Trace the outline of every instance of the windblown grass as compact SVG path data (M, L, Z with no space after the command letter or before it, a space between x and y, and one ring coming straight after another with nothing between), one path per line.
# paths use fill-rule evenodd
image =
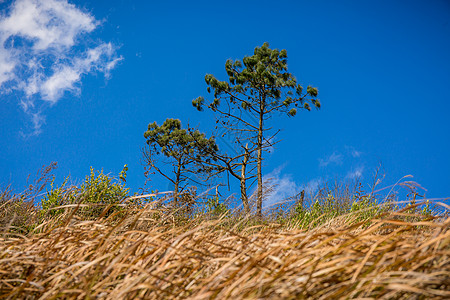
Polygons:
M403 213L390 213L378 218L358 223L337 219L310 230L300 230L293 225L270 224L251 226L244 220L231 222L225 217L218 220L192 219L182 223L175 223L170 216L148 207L113 222L106 220L82 221L68 214L57 222L47 221L35 229L38 233L25 236L4 233L0 243L0 299L180 299L184 298L199 299L254 299L258 298L291 299L381 298L396 299L442 299L450 297L450 218L440 217L407 216Z

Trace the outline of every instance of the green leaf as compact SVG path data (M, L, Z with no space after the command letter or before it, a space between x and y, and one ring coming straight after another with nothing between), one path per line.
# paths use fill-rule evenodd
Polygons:
M313 97L317 97L318 93L318 89L310 86L308 86L307 89L307 93L311 95Z

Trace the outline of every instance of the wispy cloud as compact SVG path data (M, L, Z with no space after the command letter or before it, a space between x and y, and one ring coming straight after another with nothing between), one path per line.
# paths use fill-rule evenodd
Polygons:
M352 146L345 146L346 152L351 154L350 155L354 158L357 158L361 156L362 154L363 153L357 150Z
M356 158L361 156L361 152L354 149L352 149L351 154L353 158Z
M315 193L323 182L323 180L319 178L314 178L306 183L306 184L302 186L302 189L304 189L306 193L311 195Z
M282 171L286 165L281 165L268 174L263 177L263 181L265 185L268 189L263 206L266 208L282 202L287 200L292 197L299 194L304 190L308 194L313 194L317 191L319 187L323 182L323 180L319 178L315 178L310 180L305 184L299 184L293 179L291 174L283 174Z
M88 37L100 24L92 15L79 9L65 0L15 0L9 7L8 11L0 16L0 93L5 94L13 92L17 94L24 112L30 115L35 134L39 133L45 118L42 113L42 104L54 105L61 99L65 92L79 93L83 75L93 72L103 72L107 79L111 71L122 58L116 54L116 49L111 43L90 41Z
M331 164L334 164L341 165L343 161L343 157L341 154L334 152L332 154L325 158L323 158L319 159L319 166L322 167L326 167Z
M357 167L352 169L347 173L346 178L346 179L350 179L361 178L363 174L364 170L364 166L359 166Z
M264 207L269 207L279 202L281 202L301 192L301 188L292 178L291 174L280 174L284 167L284 165L278 167L268 174L263 177L263 182L267 185L271 186L270 191L266 197L264 203Z

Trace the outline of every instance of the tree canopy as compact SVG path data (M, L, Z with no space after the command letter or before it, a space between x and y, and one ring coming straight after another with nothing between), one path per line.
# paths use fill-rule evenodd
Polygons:
M190 178L190 174L199 174L211 171L207 166L197 163L201 159L207 161L215 159L210 155L218 151L218 147L213 137L207 139L205 134L197 130L187 130L182 128L181 121L177 119L172 119L168 118L160 127L156 122L148 124L148 130L143 134L147 140L148 148L143 150L144 159L147 165L155 170L167 179L174 184L174 194L176 198L178 193L183 191ZM163 158L165 164L169 164L172 168L171 172L174 176L170 175L157 164L157 158L158 156Z

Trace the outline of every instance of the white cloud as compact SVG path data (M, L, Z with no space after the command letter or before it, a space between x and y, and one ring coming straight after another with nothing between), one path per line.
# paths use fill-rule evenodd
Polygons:
M317 191L319 187L323 182L323 180L318 178L316 178L309 181L303 186L302 185L302 189L304 189L306 193L312 195Z
M0 47L0 89L3 83L13 79L14 75L13 71L16 64L11 58L11 56L9 52L2 47ZM1 38L0 41L1 43Z
M346 179L352 179L361 178L364 170L364 166L359 166L349 171L346 176Z
M319 159L319 166L322 167L326 167L330 164L334 164L341 165L343 161L343 158L341 154L334 152L331 155L323 159Z
M362 152L357 150L352 146L350 146L346 145L345 147L346 153L351 155L354 158L358 158L363 154Z
M67 48L73 46L78 35L84 32L90 32L94 30L98 23L92 16L77 9L74 5L62 0L17 0L12 6L9 16L3 19L0 23L0 30L4 38L8 38L18 36L25 38L31 41L33 50L45 50L49 48Z
M21 97L20 104L24 111L32 117L31 121L35 130L39 132L44 119L41 113L41 106L45 103L53 105L61 99L66 91L79 93L83 75L93 72L101 72L105 74L105 78L109 78L110 72L122 58L116 55L115 47L110 43L89 41L88 34L97 28L100 23L90 14L79 9L65 0L17 0L11 4L7 13L0 15L0 94L15 92Z
M264 207L269 207L275 204L286 200L290 197L294 196L302 191L301 187L297 185L290 174L280 174L285 165L282 165L263 177L263 182L271 187L269 192L265 199L264 203Z
M317 191L319 187L323 182L323 180L319 178L315 178L309 181L305 184L297 184L293 178L291 174L283 174L281 173L285 165L281 165L268 174L263 177L263 181L266 187L269 186L265 200L263 204L264 208L270 207L278 203L281 203L288 200L292 197L297 195L304 190L308 194L313 194Z
M110 72L113 68L114 69L118 62L122 61L123 59L123 57L121 56L114 58L114 59L107 63L103 71L105 73L105 77L108 78L110 77Z
M40 88L40 92L44 100L47 100L53 103L57 102L57 99L61 98L64 91L69 90L74 90L74 83L80 80L82 70L78 69L68 66L62 66L62 68L54 73L52 76L42 83L42 87Z
M54 68L54 73L43 81L40 83L42 84L40 88L36 90L32 84L27 86L32 89L30 92L40 92L42 99L55 104L63 95L65 91L78 91L76 84L80 82L81 76L95 70L102 71L107 76L109 76L109 72L122 58L117 58L110 60L114 51L112 46L109 42L108 44L103 44L93 49L89 49L85 55L85 57L76 58L73 60L71 65L59 65Z
M353 149L351 153L353 158L356 158L361 156L361 152L354 149Z
M34 134L40 134L41 130L41 127L44 122L45 124L45 117L43 116L39 113L32 113L31 115L33 126L35 130L34 129Z
M30 138L28 137L39 135L42 131L42 125L45 124L45 116L42 115L41 112L32 112L26 111L27 114L30 118L31 123L33 128L33 132L28 132L20 131L19 133L22 137L23 138Z

